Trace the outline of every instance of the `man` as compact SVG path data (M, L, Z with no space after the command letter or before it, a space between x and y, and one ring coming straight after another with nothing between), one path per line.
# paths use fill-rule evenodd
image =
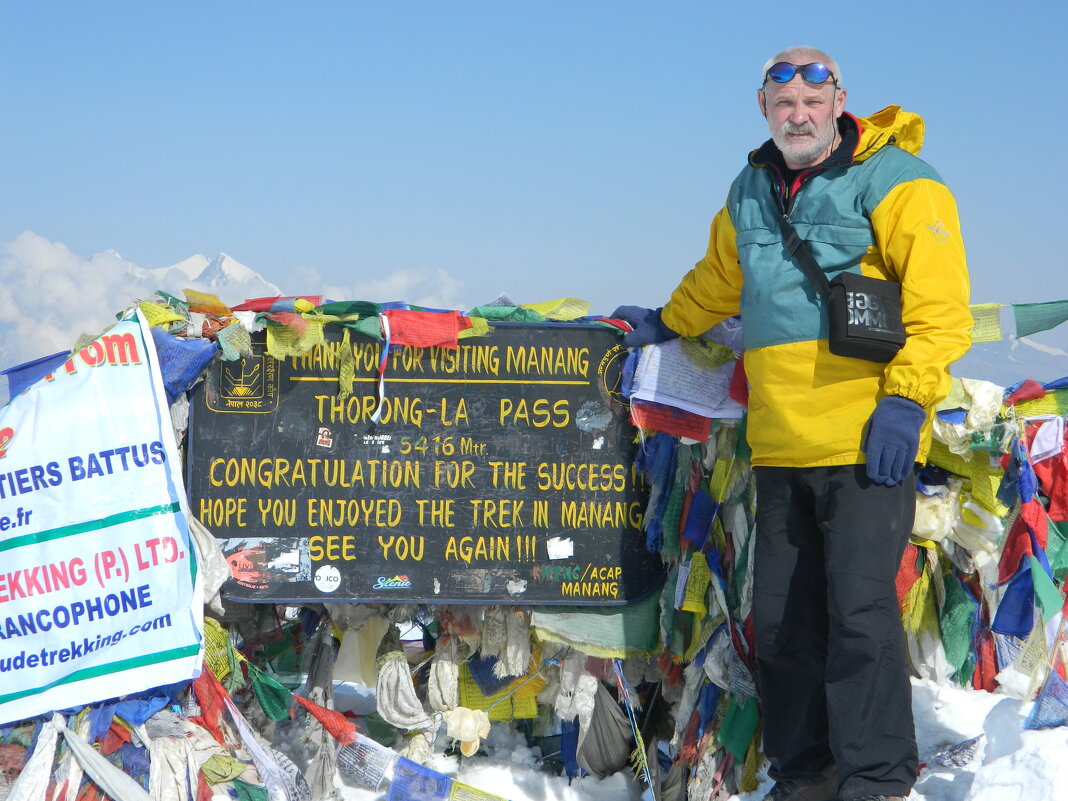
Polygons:
M623 342L633 348L679 335L697 336L727 317L741 313L750 394L748 432L757 489L754 602L756 675L764 720L764 745L776 783L765 799L795 801L900 799L908 795L918 773L908 666L894 580L913 523L916 463L927 456L933 408L950 390L948 366L970 347L969 284L955 201L935 171L915 156L923 140L923 120L893 105L864 120L844 113L846 94L837 62L821 51L801 46L783 51L765 64L757 101L772 138L752 153L712 224L707 254L683 279L662 310L623 307L615 312L635 327ZM844 271L900 282L906 343L887 364L831 354L824 303L784 245L780 218L785 215L829 279Z

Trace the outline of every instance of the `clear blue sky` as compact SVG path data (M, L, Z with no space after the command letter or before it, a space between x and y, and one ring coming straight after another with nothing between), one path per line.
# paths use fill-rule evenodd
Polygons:
M959 197L976 302L1031 302L1066 298L1063 132L1068 128L1062 65L1068 20L1065 3L896 3L528 2L10 2L0 2L0 165L0 243L30 230L85 256L110 248L143 267L162 267L196 253L227 252L292 294L318 292L298 279L355 287L392 272L441 270L458 283L454 301L465 309L505 291L520 303L576 295L605 313L621 302L658 306L706 246L707 227L747 152L768 136L754 100L761 63L782 46L809 44L832 51L843 67L849 110L861 116L894 102L927 118L924 153Z

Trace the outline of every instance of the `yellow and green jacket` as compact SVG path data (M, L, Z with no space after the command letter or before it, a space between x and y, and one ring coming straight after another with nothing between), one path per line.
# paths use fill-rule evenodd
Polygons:
M754 465L801 467L864 463L861 447L866 423L881 396L900 394L929 410L918 457L922 462L930 445L930 414L950 389L949 365L970 347L969 281L955 200L936 172L916 156L923 142L924 124L920 117L892 105L866 119L843 114L838 123L844 142L824 163L787 181L783 160L771 140L755 151L731 187L725 207L713 219L707 253L684 278L662 310L662 322L684 336L697 336L725 318L741 313L745 349L744 364L750 386L748 432ZM784 249L779 224L781 208L830 280L842 270L900 282L907 342L891 362L883 364L833 355L827 348L828 320L823 300Z

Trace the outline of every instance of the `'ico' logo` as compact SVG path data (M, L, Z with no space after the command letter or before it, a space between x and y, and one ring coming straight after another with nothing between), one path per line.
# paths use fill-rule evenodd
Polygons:
M391 589L410 588L412 585L407 575L398 575L391 578L387 578L383 576L378 577L377 582L373 585L372 589Z
M341 577L340 572L334 565L322 565L316 571L313 578L314 585L320 592L329 593L336 591L340 586Z

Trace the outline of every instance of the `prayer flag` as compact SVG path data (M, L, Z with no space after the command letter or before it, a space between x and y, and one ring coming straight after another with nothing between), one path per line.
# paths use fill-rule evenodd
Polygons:
M971 337L973 343L999 341L1003 339L1003 333L1000 322L1000 310L1003 304L979 304L970 306L973 322Z
M1013 304L1016 326L1016 335L1020 337L1051 329L1068 320L1068 300L1028 304Z

